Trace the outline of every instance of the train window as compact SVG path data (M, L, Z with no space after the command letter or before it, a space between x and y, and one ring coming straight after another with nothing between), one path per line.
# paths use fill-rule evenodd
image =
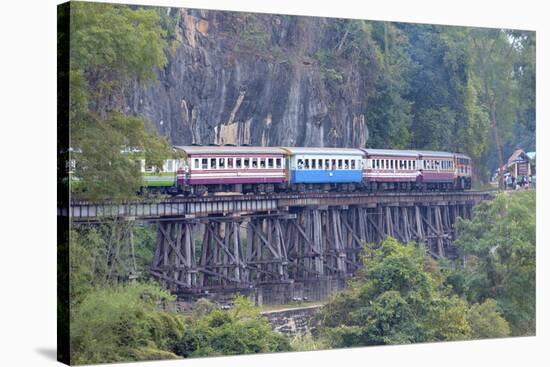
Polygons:
M199 168L199 159L194 159L194 168L197 169Z
M274 159L272 158L268 158L267 160L268 168L273 168L274 166L274 161L273 163Z
M266 166L265 158L260 158L260 166L261 168L265 168Z
M219 167L220 169L224 169L225 167L225 159L223 158L219 158Z
M236 168L241 168L242 162L242 158L236 158L235 160Z
M308 163L310 163L310 159L305 159L305 169L309 169L310 168L310 164Z
M233 168L233 158L227 158L227 168L231 168L229 169Z
M356 160L351 160L351 167L349 168L353 169L356 169Z
M312 159L311 164L311 169L316 169L317 167L317 161L316 159Z
M342 169L343 167L343 161L344 160L340 159L338 161L338 169Z
M390 160L390 168L393 169L394 167L394 160Z
M281 168L281 158L277 158L276 161L276 166L277 168Z
M303 160L299 159L297 162L297 169L303 169L303 164L304 166Z
M322 159L318 159L318 161L317 165L318 169L322 169L323 167L323 161Z
M153 172L154 168L152 165L149 165L145 166L145 172Z
M208 169L208 159L204 158L201 163L202 165L202 169Z
M349 169L349 161L350 160L346 159L344 161L344 167L345 169Z
M257 168L258 166L258 158L252 158L252 168Z
M243 163L243 168L250 168L250 158L244 158Z
M216 162L217 164L216 160L218 159L214 158L211 158L210 161L210 168L212 169L216 169L217 167Z

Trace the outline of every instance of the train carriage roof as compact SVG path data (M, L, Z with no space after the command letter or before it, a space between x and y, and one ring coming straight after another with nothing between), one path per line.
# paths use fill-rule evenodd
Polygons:
M286 154L286 150L276 147L263 147L241 146L174 146L178 150L184 151L187 155L204 154L272 154L279 154L283 155Z
M283 147L291 154L300 154L304 155L313 154L339 155L361 155L365 154L359 149L351 148L343 148L321 147Z
M439 157L448 158L454 158L455 154L453 153L446 152L442 151L435 151L421 150L416 152L424 158L425 157L434 157L441 158Z
M418 157L419 153L417 151L411 150L404 150L382 149L366 149L362 148L361 150L367 154L367 155L386 156L393 156L414 157Z
M465 154L461 153L456 153L455 156L459 158L471 159L470 157Z

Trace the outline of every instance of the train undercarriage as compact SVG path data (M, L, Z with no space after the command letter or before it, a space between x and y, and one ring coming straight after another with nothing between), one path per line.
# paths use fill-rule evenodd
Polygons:
M471 178L463 177L451 182L439 182L435 181L429 182L372 182L350 183L300 183L296 184L278 183L242 184L220 184L175 186L167 187L142 188L141 195L158 195L181 196L191 197L198 196L226 194L261 194L284 193L321 192L405 192L462 191L471 189Z

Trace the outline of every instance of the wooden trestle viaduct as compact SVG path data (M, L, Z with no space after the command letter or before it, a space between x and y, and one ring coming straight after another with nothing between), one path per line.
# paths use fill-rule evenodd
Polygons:
M453 225L458 217L471 218L473 205L491 197L487 192L370 193L320 193L226 196L180 198L158 202L138 202L123 204L72 203L70 208L58 209L58 216L69 216L73 224L97 223L109 218L153 222L157 223L158 230L151 274L172 291L184 297L242 292L256 297L258 302L280 303L295 298L322 299L341 286L361 266L360 253L365 243L377 243L387 236L392 236L405 243L413 241L422 246L434 257L454 257L456 253L452 243L457 235Z

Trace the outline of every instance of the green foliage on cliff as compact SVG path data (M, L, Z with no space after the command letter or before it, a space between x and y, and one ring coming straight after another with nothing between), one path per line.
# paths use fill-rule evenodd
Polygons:
M326 24L333 36L312 53L327 83L335 80L334 75L340 75L353 64L359 77L364 79L365 117L369 131L368 147L427 149L464 152L474 158L475 176L485 182L491 169L498 165L501 151L504 161L520 143L525 149L534 149L535 109L535 36L533 32L369 21L335 19Z
M512 335L531 335L535 333L536 281L536 196L534 190L504 194L499 194L493 201L481 204L476 209L472 220L459 222L460 237L456 242L466 259L465 266L456 276L452 284L472 302L483 302L488 298L495 299L499 309L510 324Z
M76 2L71 4L70 49L70 70L69 74L71 146L75 152L70 155L75 162L74 176L80 181L72 187L72 194L80 198L96 200L108 199L121 200L133 197L141 185L141 176L132 155L122 151L142 150L149 164L159 164L163 158L171 154L167 140L159 137L154 129L141 117L125 115L125 100L127 91L139 83L150 83L156 79L155 68L164 66L167 61L163 51L167 46L166 33L159 24L160 19L156 11L119 5Z

